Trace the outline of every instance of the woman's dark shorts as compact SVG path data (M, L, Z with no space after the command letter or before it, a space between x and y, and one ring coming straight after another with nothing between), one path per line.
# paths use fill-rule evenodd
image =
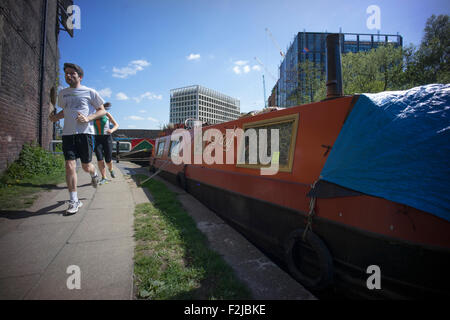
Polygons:
M110 135L95 135L95 153L98 161L102 161L104 156L106 162L109 163L112 161L112 155L113 145L112 136Z
M63 153L66 160L75 160L79 157L82 163L90 163L92 159L93 143L93 135L89 134L77 134L73 135L66 135L62 136Z

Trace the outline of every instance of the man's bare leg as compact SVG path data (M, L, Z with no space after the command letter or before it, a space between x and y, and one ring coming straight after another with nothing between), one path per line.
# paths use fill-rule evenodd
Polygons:
M96 174L96 170L94 165L90 162L91 163L82 163L82 169L86 172L90 174L92 176L94 176Z
M66 181L69 192L77 192L77 183L76 164L76 160L66 160L65 162L66 176Z
M66 160L65 164L66 170L66 181L68 188L70 196L70 200L68 210L67 208L66 214L73 214L78 212L79 208L83 205L81 201L79 201L77 194L77 181L76 164L76 160Z
M66 176L66 181L70 197L70 201L73 203L77 203L79 200L78 201L77 190L77 181L76 164L76 160L66 160L65 162Z
M90 162L88 163L82 163L82 167L84 171L90 174L92 179L92 185L95 189L97 187L98 181L98 175L95 166Z

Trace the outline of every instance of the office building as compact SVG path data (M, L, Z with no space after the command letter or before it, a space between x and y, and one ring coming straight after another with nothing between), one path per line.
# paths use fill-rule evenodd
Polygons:
M326 38L329 33L313 32L299 32L289 47L279 68L280 76L275 88L276 100L277 105L283 107L289 107L306 102L301 100L305 93L312 95L313 92L306 91L310 88L305 88L305 72L298 66L303 62L307 60L311 61L315 66L319 66L320 76L324 77L326 72ZM341 33L341 54L352 52L368 51L381 45L391 44L402 47L402 39L401 35ZM295 94L295 99L292 98Z
M237 119L240 115L240 101L217 91L196 85L170 90L170 123L176 124L181 123L185 123L186 119L193 119L212 124L225 122Z

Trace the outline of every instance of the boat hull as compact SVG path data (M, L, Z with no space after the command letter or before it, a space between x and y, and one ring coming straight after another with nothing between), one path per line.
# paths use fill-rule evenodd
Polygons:
M332 256L334 272L334 282L330 285L348 296L369 299L396 299L441 298L448 295L447 285L450 281L450 276L446 270L450 270L450 255L448 249L413 243L358 229L316 216L312 228L313 232L324 241ZM230 223L261 249L281 261L285 261L285 246L288 235L296 230L305 228L307 212L298 211L210 185L203 182L186 178L186 190L225 220ZM372 265L380 266L381 274L381 289L368 289L367 281L371 274L367 272L367 268ZM177 183L177 176L173 173L163 170L159 175L172 183Z

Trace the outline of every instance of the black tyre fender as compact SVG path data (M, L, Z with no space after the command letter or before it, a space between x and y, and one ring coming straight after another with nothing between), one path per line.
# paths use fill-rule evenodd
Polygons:
M184 172L178 172L177 177L176 177L178 185L184 190L186 190L186 178Z
M299 270L299 264L301 264L301 260L302 250L301 245L303 241L303 237L304 229L297 229L288 236L285 245L285 261L292 276L306 287L315 290L321 290L326 288L333 282L334 270L332 257L324 242L314 233L308 230L305 240L305 244L309 246L313 250L316 255L319 269L318 276L312 278Z

